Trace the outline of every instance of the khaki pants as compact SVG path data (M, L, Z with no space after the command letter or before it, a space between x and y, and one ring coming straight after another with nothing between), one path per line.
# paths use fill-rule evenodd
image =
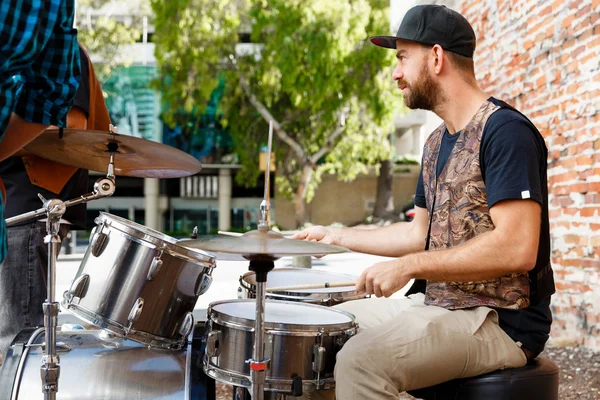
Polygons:
M424 305L424 295L418 294L409 298L395 299L369 299L346 302L336 307L355 315L361 331L347 342L337 356L335 371L336 389L335 393L338 400L397 399L401 392L427 387L454 379L474 376L500 369L522 367L527 363L526 356L517 344L499 327L497 312L487 307L451 311L440 307ZM306 398L315 399L334 399L332 391L307 393Z

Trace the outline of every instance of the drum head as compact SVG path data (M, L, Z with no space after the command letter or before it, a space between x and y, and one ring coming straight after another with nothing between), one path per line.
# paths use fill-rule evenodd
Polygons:
M356 276L317 270L298 268L276 268L268 273L267 284L267 289L277 287L323 283L329 283L348 282L356 280ZM287 292L312 294L313 293L329 293L334 292L338 293L349 292L353 292L357 289L353 284L352 286L331 288L309 289L300 289ZM248 272L242 279L254 287L256 285L255 272Z
M282 324L286 325L323 326L345 324L353 324L353 318L351 314L335 309L296 302L278 301L271 301L267 300L265 307L265 324L273 326ZM255 320L256 300L232 300L211 304L211 310L223 316L227 316L253 323Z
M157 231L134 222L106 212L100 212L100 214L95 220L97 225L105 224L141 241L151 243L163 249L175 257L182 258L194 263L209 263L211 267L215 267L215 257L201 250L188 248L179 245L179 241L174 238Z

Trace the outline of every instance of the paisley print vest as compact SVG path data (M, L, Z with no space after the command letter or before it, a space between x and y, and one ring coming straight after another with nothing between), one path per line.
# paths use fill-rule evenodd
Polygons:
M431 218L429 250L437 250L460 245L479 235L494 229L488 206L486 191L480 167L480 148L483 130L488 119L500 107L486 100L466 127L460 132L455 145L440 175L436 178L437 162L443 137L447 127L443 124L434 131L427 140L424 149L422 172L427 209ZM514 273L490 280L473 282L453 282L427 281L425 304L439 306L450 309L457 309L481 306L515 309L526 308L530 302L529 295L530 289L528 273Z

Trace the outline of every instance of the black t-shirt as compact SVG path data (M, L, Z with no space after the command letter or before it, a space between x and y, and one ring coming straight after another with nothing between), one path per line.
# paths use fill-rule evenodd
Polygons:
M67 183L58 195L32 184L27 174L22 157L18 156L12 156L0 163L0 176L5 184L7 197L5 209L5 219L43 207L37 193L41 194L47 199L58 198L62 200L72 199L86 193L88 188L88 170L79 169ZM79 107L89 116L89 84L88 79L89 75L87 57L80 47L81 69L81 76L78 89L73 102L73 107ZM67 208L63 218L73 224L73 229L86 229L86 204L82 204ZM22 224L30 223L29 220Z
M501 108L490 116L483 130L480 151L480 162L483 179L485 183L489 209L498 202L504 200L529 198L542 204L542 228L538 253L538 260L548 260L550 253L550 246L547 199L546 148L543 139L537 132L528 119L518 112L509 108ZM550 295L543 298L537 299L527 308L520 310L497 309L500 325L511 338L536 354L542 351L549 335L552 318L550 307ZM442 139L436 172L438 176L446 163L460 133L450 134L446 131ZM426 201L421 171L418 182L414 201L416 206L426 209ZM497 99L488 99L496 105L502 105Z

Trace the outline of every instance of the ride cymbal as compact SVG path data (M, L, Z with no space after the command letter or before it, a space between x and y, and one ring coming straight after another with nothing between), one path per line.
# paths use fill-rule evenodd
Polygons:
M241 236L235 237L228 236L208 239L186 240L181 240L178 244L183 247L194 248L206 251L212 253L219 259L218 253L224 253L227 259L236 259L227 257L227 255L239 255L247 260L276 259L288 256L319 256L338 253L347 252L348 249L338 246L314 242L288 239L279 233L272 231L253 230L248 232Z
M164 144L136 137L105 131L98 131L75 129L64 129L52 128L45 131L24 148L38 156L57 162L84 169L106 173L108 169L111 151L114 155L114 174L118 176L128 176L144 178L174 178L188 176L198 173L202 167L201 163L194 157L180 150Z

